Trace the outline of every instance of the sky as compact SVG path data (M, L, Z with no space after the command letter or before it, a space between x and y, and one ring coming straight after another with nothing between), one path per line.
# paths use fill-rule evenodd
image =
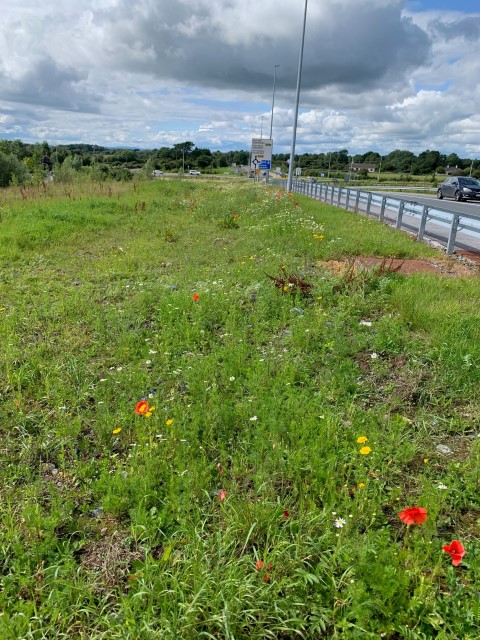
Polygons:
M191 140L196 146L223 151L251 148L251 138L269 137L274 83L275 93L272 134L275 153L290 153L305 0L76 0L1 0L0 25L0 139L17 139L31 143L47 141L51 145L81 142L105 146L151 149ZM480 0L308 0L296 145L296 153L318 153L348 148L350 155L374 151L384 154L399 148L417 153L430 148L465 158L480 158Z

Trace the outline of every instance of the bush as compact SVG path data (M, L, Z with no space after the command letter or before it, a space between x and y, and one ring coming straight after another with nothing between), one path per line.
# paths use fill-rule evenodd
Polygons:
M26 167L17 157L12 154L6 154L0 153L0 187L9 187L12 183L19 184L24 184L28 174Z

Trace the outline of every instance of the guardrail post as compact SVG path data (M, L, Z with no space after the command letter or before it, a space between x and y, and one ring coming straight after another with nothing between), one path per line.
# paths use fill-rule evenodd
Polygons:
M331 194L330 203L331 204L333 205L334 197L335 187L332 186Z
M337 206L340 206L341 202L342 187L339 187L338 189Z
M395 227L397 230L401 228L403 215L404 209L404 201L401 201L400 204L397 217L396 225Z
M351 189L347 188L346 201L345 207L348 212L349 209L349 204L350 194L350 190Z
M379 221L383 221L385 216L385 211L387 199L384 195L382 198L381 205L381 207L379 217Z
M458 214L453 216L452 223L448 240L446 250L447 255L451 255L453 253L459 221L460 218Z
M360 196L360 192L358 189L356 192L356 195L354 209L355 212L358 213Z
M417 236L417 240L421 241L422 240L423 240L426 224L428 216L429 208L426 204L423 207L421 221L420 220L419 230Z
M371 204L372 198L372 193L369 193L367 198L366 213L367 216L370 215Z

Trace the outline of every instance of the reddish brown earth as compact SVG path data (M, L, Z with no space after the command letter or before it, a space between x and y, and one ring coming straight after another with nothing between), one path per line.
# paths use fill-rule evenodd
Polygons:
M327 261L320 263L335 273L343 273L347 268L351 268L352 262L355 270L363 268L368 269L375 267L382 269L386 272L397 272L401 274L408 275L419 272L426 272L455 277L472 277L480 275L480 255L466 252L459 257L440 256L434 259L388 259L370 256L358 256L349 260L341 261Z

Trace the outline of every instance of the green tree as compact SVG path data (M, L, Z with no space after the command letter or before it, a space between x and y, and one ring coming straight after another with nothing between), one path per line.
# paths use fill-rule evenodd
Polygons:
M65 184L74 182L78 178L78 174L82 166L81 159L77 156L68 155L65 159L62 164L56 164L54 168L55 182Z
M153 172L155 168L155 164L153 159L149 158L144 165L143 170L143 174L145 178L145 179L150 180L153 178Z
M446 165L450 167L457 167L460 169L465 168L464 163L459 157L456 153L450 153L446 158Z
M22 184L26 181L27 175L27 169L24 163L12 154L7 154L0 152L0 187L7 187L15 183Z
M387 171L393 171L399 173L410 172L413 164L416 159L416 155L407 150L399 150L397 149L388 154L385 158L383 164L383 169Z
M417 159L413 163L413 172L420 175L427 174L435 171L438 165L444 164L445 156L442 156L439 151L431 150L427 150L420 153Z

